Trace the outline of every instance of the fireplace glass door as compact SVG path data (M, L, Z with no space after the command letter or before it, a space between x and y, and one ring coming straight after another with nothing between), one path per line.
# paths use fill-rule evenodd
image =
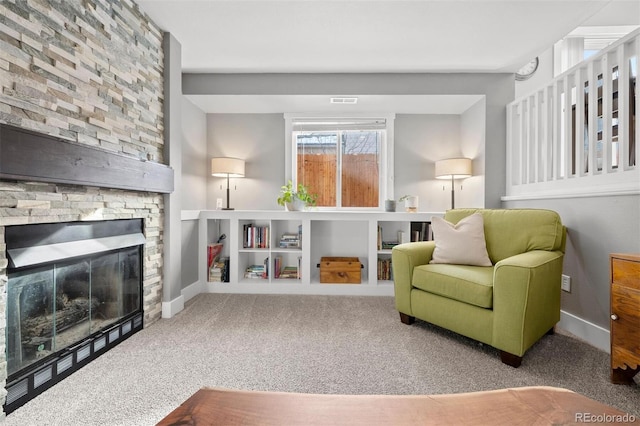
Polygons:
M134 312L139 311L141 301L140 278L140 247L130 247L115 251L62 261L46 265L19 269L9 274L7 289L7 366L9 376L49 356L83 340Z

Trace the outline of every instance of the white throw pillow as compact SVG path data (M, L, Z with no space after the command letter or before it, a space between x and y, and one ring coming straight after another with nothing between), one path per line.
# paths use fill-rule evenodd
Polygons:
M433 253L431 263L460 264L464 265L485 266L492 266L487 251L484 231L483 216L479 213L475 213L461 220L455 225L439 217L432 217L431 224L436 247Z

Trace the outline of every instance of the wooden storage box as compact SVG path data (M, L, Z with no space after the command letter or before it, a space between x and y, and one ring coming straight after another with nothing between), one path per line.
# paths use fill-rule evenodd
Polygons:
M319 265L320 271L320 283L334 283L357 284L361 284L361 273L362 265L357 257L322 257Z

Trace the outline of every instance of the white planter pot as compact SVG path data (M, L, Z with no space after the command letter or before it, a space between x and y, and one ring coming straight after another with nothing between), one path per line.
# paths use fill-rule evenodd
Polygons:
M285 203L285 207L287 211L302 211L306 208L306 203L301 200L297 198L293 198L292 202Z
M405 199L404 204L405 202L405 208L406 212L410 212L413 213L417 212L418 208L418 197L416 196L410 196Z

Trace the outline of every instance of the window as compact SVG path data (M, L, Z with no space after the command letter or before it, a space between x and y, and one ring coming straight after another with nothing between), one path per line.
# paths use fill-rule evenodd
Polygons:
M365 119L361 118L296 118L287 120L291 135L290 152L291 167L288 176L296 184L301 183L307 186L310 192L318 195L317 208L379 208L388 194L387 176L389 175L388 120L384 118Z

